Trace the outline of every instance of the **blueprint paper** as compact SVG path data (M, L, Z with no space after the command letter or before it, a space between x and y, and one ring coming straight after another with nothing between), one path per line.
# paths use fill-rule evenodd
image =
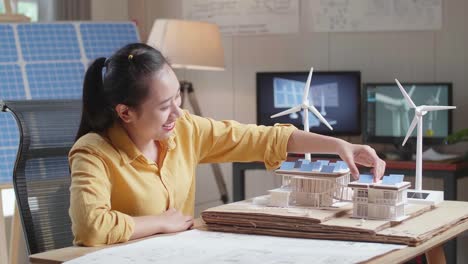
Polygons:
M70 264L84 264L111 263L115 264L132 263L195 263L199 264L214 263L271 263L322 263L335 264L361 262L397 249L407 247L400 245L371 243L306 239L226 233L195 230L192 230L173 235L152 238L122 246L118 246L97 251L76 259L66 262Z

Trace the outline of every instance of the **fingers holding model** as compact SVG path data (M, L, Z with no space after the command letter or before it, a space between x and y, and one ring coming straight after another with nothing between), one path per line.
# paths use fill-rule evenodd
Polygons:
M317 134L298 130L295 130L292 134L288 142L287 151L291 153L309 153L336 154L347 163L354 178L359 178L359 171L356 164L359 164L367 167L371 167L374 174L374 180L377 181L382 177L385 171L385 162L379 158L374 149L369 146L356 144L352 144L341 139Z

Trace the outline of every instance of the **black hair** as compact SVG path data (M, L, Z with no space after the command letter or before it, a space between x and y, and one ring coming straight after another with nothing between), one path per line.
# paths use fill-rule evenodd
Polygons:
M130 107L138 107L149 93L149 80L166 65L170 65L165 58L159 51L143 43L134 43L124 46L107 59L102 57L95 60L88 68L85 75L83 87L83 105L80 125L76 137L76 141L82 136L90 132L102 132L111 127L118 117L114 107L119 104L124 104Z

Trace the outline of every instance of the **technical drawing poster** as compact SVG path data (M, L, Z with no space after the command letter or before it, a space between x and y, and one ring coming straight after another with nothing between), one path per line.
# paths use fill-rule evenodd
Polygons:
M264 34L287 33L297 33L299 29L299 0L183 0L183 15L184 19L210 22L218 25L222 33L228 35L247 35Z
M314 31L321 32L340 32L363 31L400 31L423 30L439 30L442 26L442 0L341 0L311 0L309 4L309 8L312 18Z

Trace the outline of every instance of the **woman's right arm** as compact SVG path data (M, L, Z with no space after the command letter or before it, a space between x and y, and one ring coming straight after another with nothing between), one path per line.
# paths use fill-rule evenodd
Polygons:
M70 163L72 183L70 189L70 208L69 212L72 222L72 230L75 237L75 243L79 245L89 246L93 246L118 243L159 233L167 233L180 231L188 229L193 223L192 217L183 215L174 209L170 209L158 216L145 216L133 217L111 208L111 185L105 165L102 159L92 151L80 148L73 150L70 154Z
M133 217L135 225L134 231L130 239L131 240L140 238L148 236L159 233L170 233L177 232L189 229L193 226L193 217L184 215L179 211L173 208L171 208L162 214L157 216L145 216Z

